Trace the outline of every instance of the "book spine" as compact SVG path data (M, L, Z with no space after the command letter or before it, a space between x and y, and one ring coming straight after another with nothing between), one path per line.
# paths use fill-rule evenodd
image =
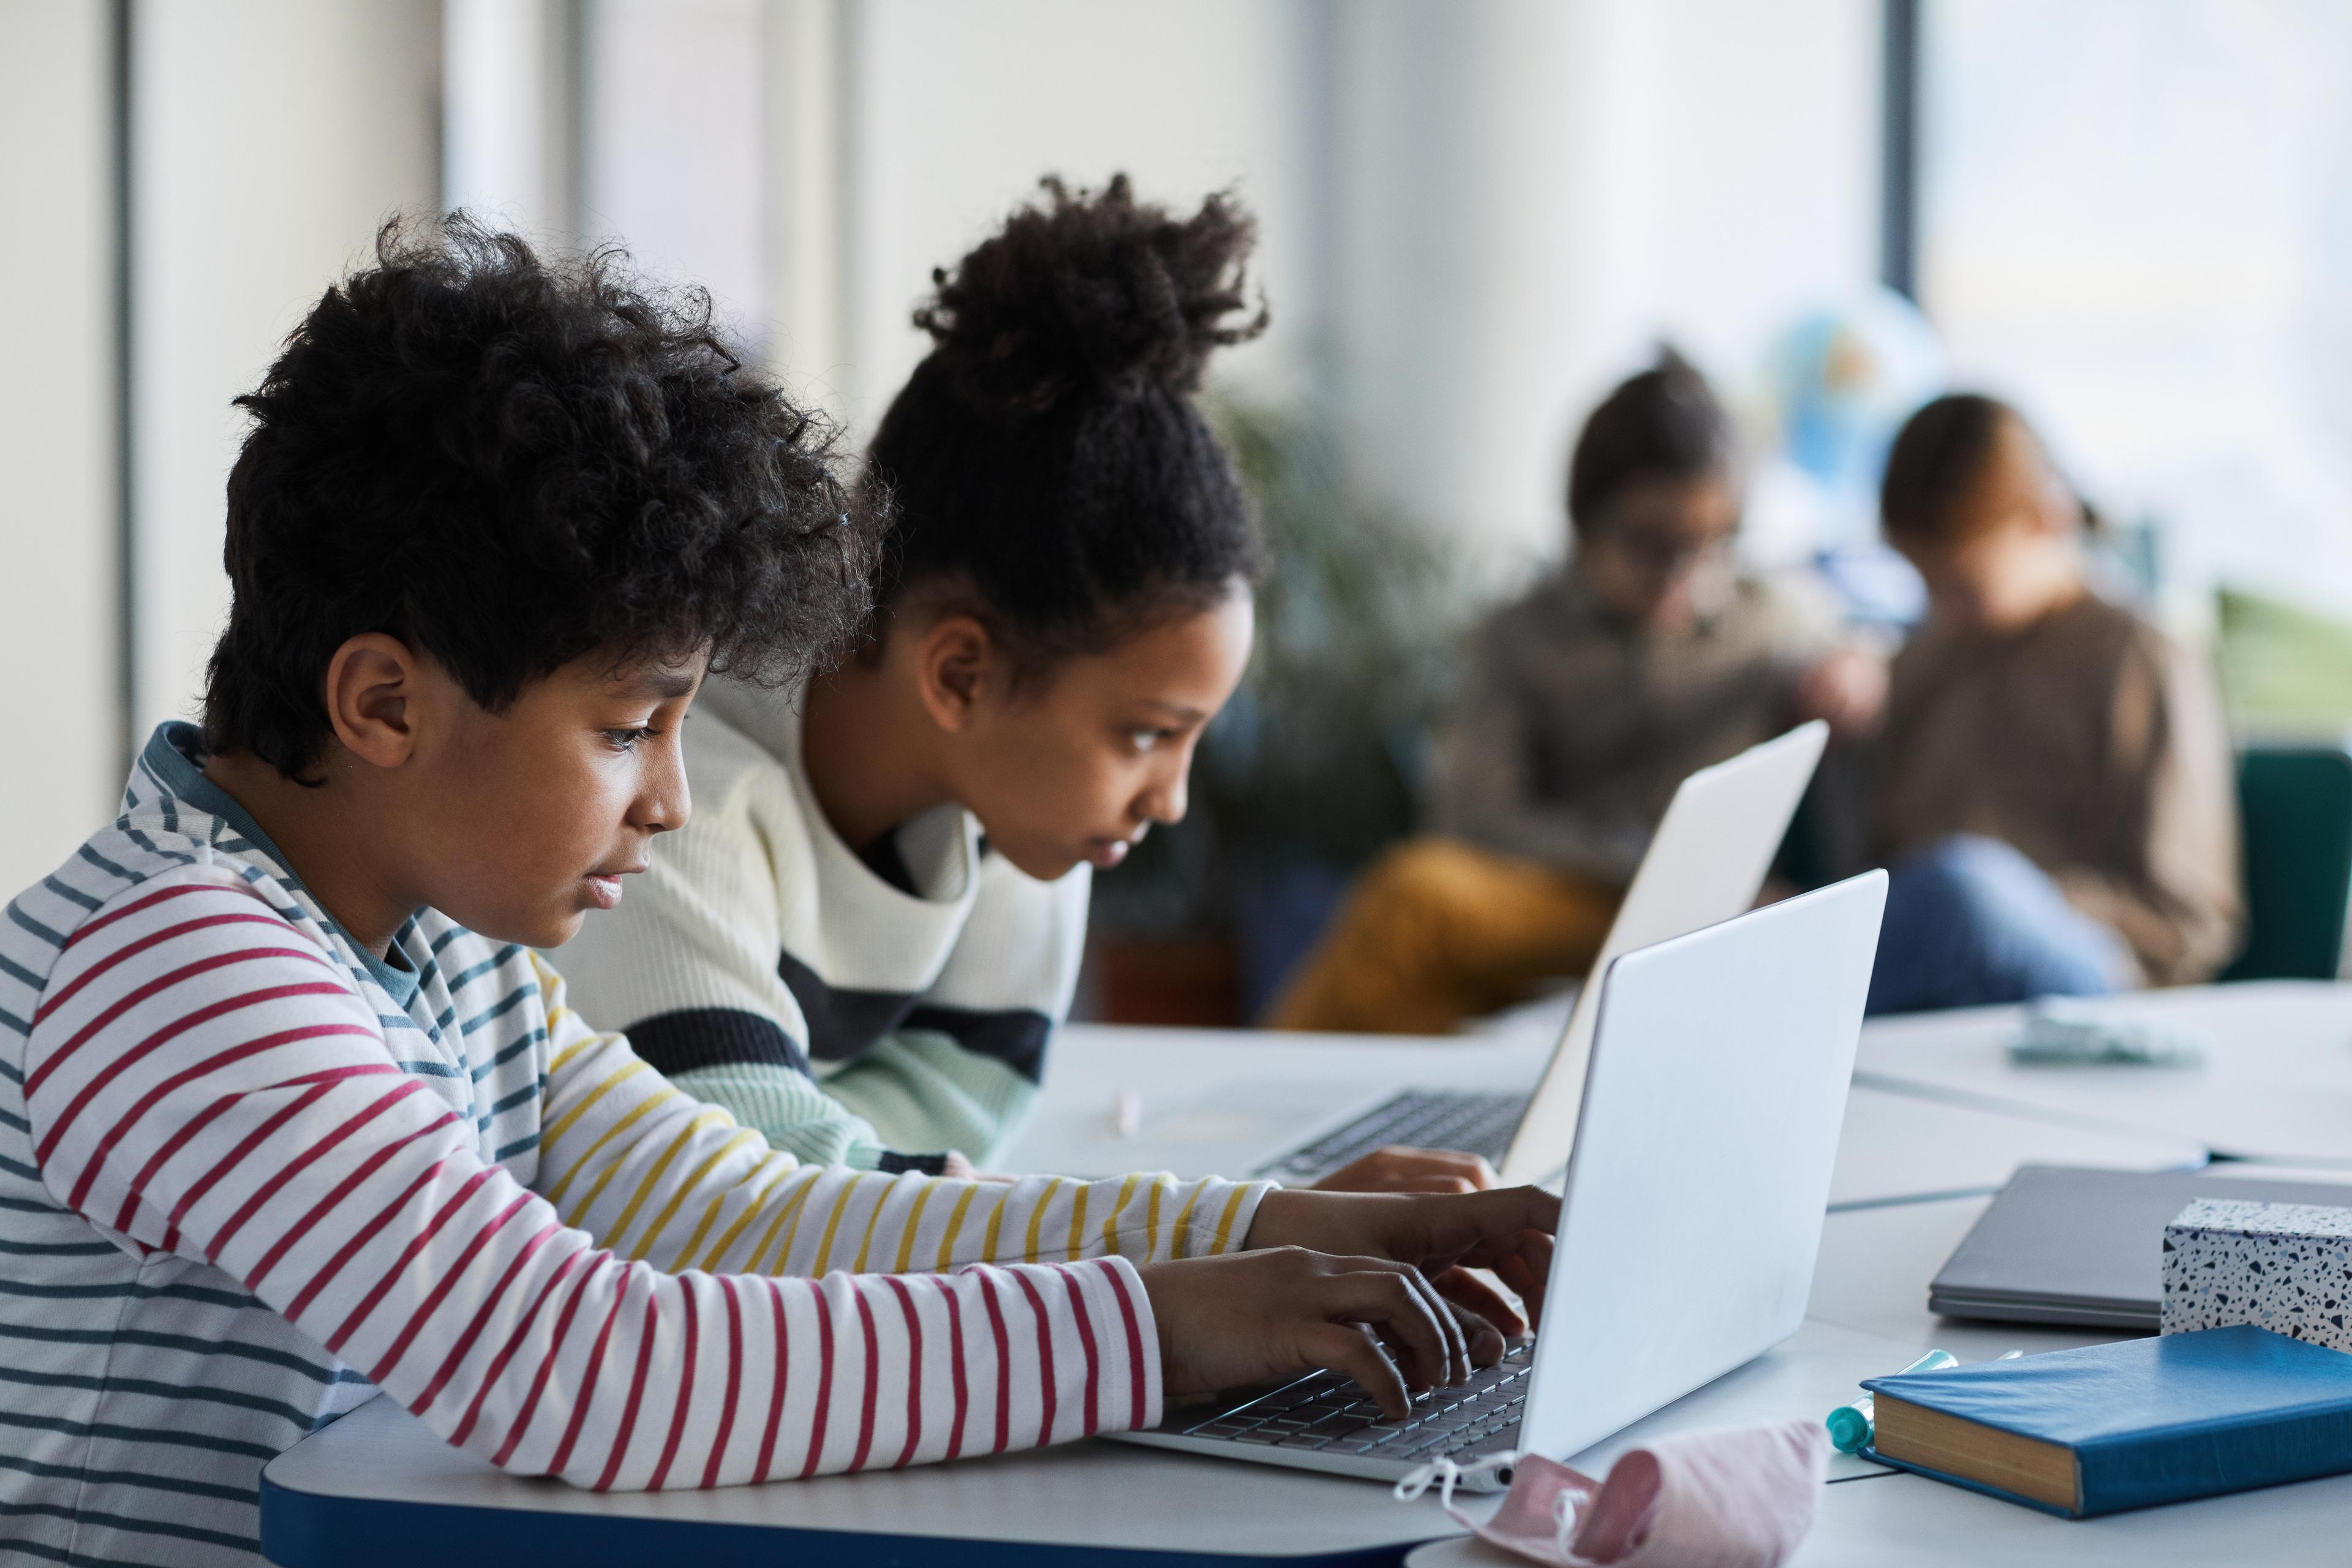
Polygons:
M2082 1518L2352 1471L2352 1408L2334 1407L2229 1424L2200 1424L2082 1446L2078 1450Z

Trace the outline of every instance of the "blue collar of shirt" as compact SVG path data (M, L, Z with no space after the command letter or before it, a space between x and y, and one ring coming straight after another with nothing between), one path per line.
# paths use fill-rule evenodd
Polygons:
M204 774L199 759L203 753L201 733L194 724L173 721L158 725L142 754L145 764L174 796L192 808L215 816L270 858L291 883L301 885L289 860L241 805ZM416 970L404 964L395 966L362 947L336 924L320 905L321 917L345 942L398 1007L408 1008L422 984Z

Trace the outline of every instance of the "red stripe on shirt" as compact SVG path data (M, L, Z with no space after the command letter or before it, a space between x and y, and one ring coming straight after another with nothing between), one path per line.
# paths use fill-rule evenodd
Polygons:
M707 1489L716 1486L719 1466L728 1447L737 1412L743 1361L743 1343L740 1309L734 1276L721 1275L716 1278L727 1307L728 1338L725 1365L726 1378L717 1431L710 1447L700 1487Z
M677 1288L684 1321L684 1332L681 1360L683 1373L679 1378L672 1422L654 1473L648 1482L648 1489L662 1489L679 1447L700 1368L698 1355L698 1326L693 1289L679 1280ZM653 1337L654 1324L650 1317L651 1298L646 1330L648 1346Z
M408 1407L418 1415L431 1406L468 1352L496 1310L503 1302L515 1279L551 1238L562 1233L563 1226L551 1221L527 1239L486 1296L418 1397Z
M465 1179L452 1195L412 1234L406 1245L325 1342L330 1351L340 1354L344 1344L387 1295L415 1260L490 1177L493 1168L484 1167ZM428 1173L437 1173L446 1159L436 1162Z
M89 1103L121 1073L188 1030L240 1011L303 995L351 996L348 985L329 981L270 987L242 993L199 1008L173 1021L105 1064L71 1100L37 1145L37 1158L45 1164L59 1141ZM37 1089L32 1078L46 1075L65 1061L75 1047L100 1026L101 1019L47 1059L28 1078L23 1092L29 1101ZM180 975L251 958L296 955L264 950L252 950L188 966ZM130 1005L131 997L108 1011L116 1014ZM165 982L159 981L146 990L161 989Z
M263 1180L206 1246L206 1256L217 1259L242 1226L296 1177L371 1121L390 1104L423 1087L421 1081L405 1076L389 1063L334 1069L331 1074L310 1075L341 1082L365 1077L391 1076L399 1081L395 1088L338 1126L335 1131L306 1145L275 1174Z
M412 1313L409 1320L369 1374L370 1381L383 1384L403 1359L418 1333L425 1328L448 1294L456 1288L475 1258L492 1242L504 1225L536 1201L531 1194L525 1192L519 1194L470 1237L462 1249L441 1271L437 1280ZM484 1305L496 1302L499 1287L494 1287Z
M818 1332L818 1384L812 1434L800 1474L802 1479L814 1473L823 1455L829 1414L833 1365L833 1332L828 1301L822 1284L813 1285L809 1292L815 1312Z
M326 1086L314 1086L298 1095L251 1129L217 1161L185 1188L166 1215L166 1226L160 1244L167 1251L179 1251L182 1223L191 1209L234 1169L280 1129L329 1093ZM242 1105L249 1097L244 1093L222 1097L234 1104Z
M898 1299L908 1332L908 1390L906 1415L906 1435L902 1449L890 1468L902 1468L911 1461L922 1432L922 1388L924 1374L923 1335L915 1302L905 1282L896 1274L882 1277Z
M1035 1318L1037 1348L1042 1376L1040 1388L1042 1405L1037 1444L1042 1447L1052 1443L1057 1406L1056 1389L1057 1377L1053 1343L1052 1326L1045 1302L1025 1270L1014 1269L1010 1271L1027 1299Z
M866 1294L853 1279L849 1287L859 1315L864 1350L862 1395L860 1400L858 1435L847 1468L852 1474L864 1468L870 1451L878 1398L878 1350L877 1326Z
M33 1017L36 1026L45 1022L83 989L122 963L158 945L195 931L238 923L267 924L285 931L289 922L265 905L264 910L204 917L160 929L112 951L52 994L44 995ZM89 933L93 927L108 922L93 921L78 928L67 943L68 951Z
M578 1401L549 1467L550 1473L562 1475L566 1469L601 1382L601 1371L614 1327L625 1299L635 1266L632 1264L625 1266L611 1304L592 1347L579 1383Z
M1098 1350L1093 1331L1088 1306L1081 1283L1068 1266L1058 1264L1051 1266L1063 1277L1072 1305L1087 1370L1082 1407L1083 1416L1082 1436L1092 1436L1098 1429L1099 1377L1100 1372Z
M503 1467L528 1430L541 1397L560 1358L570 1330L591 1283L601 1274L607 1254L599 1251L575 1255L584 1264L553 1328L547 1353L538 1361L529 1387L510 1427L491 1458L494 1465ZM527 1324L519 1328L509 1349L519 1345ZM495 1384L494 1378L485 1383L484 1396ZM479 1398L474 1413L478 1413Z
M445 1111L432 1121L378 1147L278 1239L245 1279L248 1289L258 1289L261 1282L310 1231L408 1144L431 1135L458 1121L455 1113ZM380 1111L424 1087L417 1079L361 1112L356 1120L370 1120ZM315 1279L297 1301L304 1305L325 1280ZM299 1311L299 1305L288 1308L287 1316L293 1317Z
M1123 1277L1123 1271L1115 1267L1106 1266L1106 1272L1120 1309L1129 1354L1129 1372L1131 1401L1130 1429L1140 1429L1147 1422L1148 1365L1145 1360L1138 1314Z
M176 1090L252 1057L283 1046L331 1036L348 1036L381 1043L381 1036L354 1026L339 1024L307 1026L262 1037L217 1052L194 1066L167 1078L147 1091L98 1142L68 1202L78 1211L84 1205L89 1185L120 1140L162 1100ZM167 1156L190 1134L184 1122L142 1170L131 1184L133 1190L146 1186ZM135 1204L127 1200L113 1228L128 1232L133 1216ZM380 1070L398 1071L388 1063Z
M945 1458L950 1462L961 1455L968 1405L968 1384L960 1303L953 1287L948 1279L936 1274L924 1277L938 1288L946 1310L950 1363L950 1383L952 1397L950 1431Z
M182 882L144 895L106 914L97 915L78 926L68 937L61 951L68 951L87 938L128 917L165 901L193 894L218 892L241 894L270 909L268 900L241 879L226 879L221 881L194 883Z
M993 1443L990 1450L991 1454L1004 1453L1009 1444L1009 1423L1011 1386L1009 1336L993 1281L993 1270L983 1267L972 1269L981 1285L982 1299L992 1328L996 1355L995 1373L996 1404Z
M789 1343L786 1314L782 1288L771 1280L766 1287L772 1311L773 1372L770 1409L752 1477L754 1483L769 1480L788 1389Z
M626 1452L641 1406L658 1328L659 1281L648 1289L644 1306L637 1356L632 1373L620 1423L608 1448L606 1463L591 1489L603 1492L611 1489Z

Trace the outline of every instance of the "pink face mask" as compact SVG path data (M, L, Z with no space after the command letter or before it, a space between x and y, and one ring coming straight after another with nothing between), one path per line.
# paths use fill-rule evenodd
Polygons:
M1602 1483L1543 1456L1500 1454L1479 1458L1466 1471L1442 1458L1417 1470L1396 1486L1399 1500L1412 1500L1436 1483L1445 1511L1487 1543L1533 1562L1565 1568L1780 1568L1810 1531L1832 1447L1820 1422L1792 1421L1777 1426L1673 1437L1622 1455ZM1491 1521L1480 1524L1453 1506L1453 1489L1465 1475L1512 1469L1510 1489Z

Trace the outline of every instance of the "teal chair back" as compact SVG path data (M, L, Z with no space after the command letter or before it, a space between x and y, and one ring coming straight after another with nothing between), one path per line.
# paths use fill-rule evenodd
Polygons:
M2261 746L2249 748L2241 758L2240 778L2248 920L2248 943L2223 980L2282 978L2335 979L2343 957L2347 903L2352 901L2352 751L2343 746Z

